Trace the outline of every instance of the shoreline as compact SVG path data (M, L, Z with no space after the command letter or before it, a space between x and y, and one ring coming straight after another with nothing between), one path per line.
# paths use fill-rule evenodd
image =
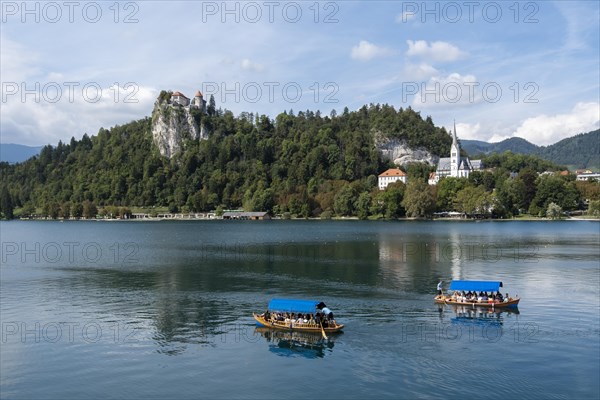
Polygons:
M272 218L261 221L268 221L272 220L279 221L367 221L371 222L386 221L426 221L449 222L481 222L485 221L492 222L498 222L521 221L526 222L545 221L549 222L572 221L587 221L600 222L600 218L590 218L574 217L558 219L554 219L535 217L509 218L500 219L488 218L484 219L468 218L418 218L412 217L392 219L371 219L361 220L357 217L334 217L326 219L312 217L312 218ZM1 220L4 221L43 221L66 222L149 222L176 221L180 222L203 221L250 221L252 220L234 219L223 219L222 217L212 218L160 218L157 217L153 218L135 218L115 219L105 218L83 219L64 219L60 218L56 219L44 218L17 218L10 220Z

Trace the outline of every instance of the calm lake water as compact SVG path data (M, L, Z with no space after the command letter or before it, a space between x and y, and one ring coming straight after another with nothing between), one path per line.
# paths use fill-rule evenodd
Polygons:
M600 223L587 221L551 222L444 222L277 221L135 222L13 222L1 222L2 259L0 281L1 325L0 394L2 398L263 398L480 398L511 399L518 398L597 399L600 395ZM251 312L262 312L273 296L323 300L347 328L325 342L320 337L284 334L256 329ZM488 313L437 305L432 301L439 278L448 282L452 279L503 280L505 292L522 297L518 312Z

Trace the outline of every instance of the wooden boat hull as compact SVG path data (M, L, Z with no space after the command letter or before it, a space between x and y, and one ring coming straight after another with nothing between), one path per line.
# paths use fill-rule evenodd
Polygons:
M440 304L444 304L460 306L465 307L481 307L498 309L501 308L517 308L520 298L513 299L507 302L492 302L494 303L486 302L462 302L454 301L444 296L437 295L434 299L436 303Z
M301 325L292 323L276 322L271 322L264 319L261 315L253 314L258 326L275 329L287 331L293 331L310 333L321 334L322 329L327 333L333 333L340 332L344 328L344 324L339 324L333 327L330 326L321 328L319 325L307 325L303 324Z

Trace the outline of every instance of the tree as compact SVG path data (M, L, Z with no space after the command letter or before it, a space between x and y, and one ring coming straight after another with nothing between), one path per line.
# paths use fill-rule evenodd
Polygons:
M517 181L521 182L524 190L522 194L522 203L521 205L523 209L528 210L535 196L537 190L537 186L536 182L538 177L537 173L531 168L525 168L519 172L517 177Z
M427 183L417 180L413 180L408 183L402 205L406 210L406 214L411 217L430 217L435 209L435 202L429 186Z
M51 202L48 207L48 216L52 219L58 219L59 216L61 211L60 205L56 202Z
M448 177L444 177L438 182L437 187L437 192L436 209L439 211L449 211L454 210L454 200L458 192L463 189L468 185L468 181L463 178Z
M353 189L350 185L346 184L342 188L336 195L334 199L334 210L338 216L343 216L352 215L354 212L354 202L355 194Z
M215 115L216 109L216 105L215 100L213 95L211 94L210 98L209 99L209 103L207 109L207 111L208 115L213 116Z
M520 210L525 209L526 211L525 186L522 180L518 179L508 178L502 182L496 191L498 202L506 211L508 213L512 215L516 215L520 213Z
M371 197L369 193L365 191L360 194L355 203L355 207L358 218L363 220L367 218L369 214L369 210L371 203Z
M589 202L588 215L594 216L596 217L600 217L600 200L593 200Z
M563 210L560 206L553 202L551 202L548 206L546 213L546 216L551 219L560 219L562 215Z
M552 175L541 175L536 182L537 188L536 194L530 206L530 213L536 215L543 215L546 211L550 203L555 203L564 210L573 210L579 203L580 195L575 186L574 182L565 180L558 176Z
M66 202L61 205L60 215L61 213L62 218L67 219L69 219L71 214L71 206L70 202Z
M83 214L83 205L80 203L76 203L72 205L71 212L72 216L76 219L78 219L82 218Z
M470 215L482 215L489 216L494 208L495 199L492 193L486 192L483 186L472 187L474 186L468 186L457 193L454 203L455 209L460 212Z
M402 182L398 181L388 185L385 191L381 192L380 199L382 202L382 213L386 219L394 219L405 215L405 208L401 205L405 195L406 187Z
M30 202L27 202L23 207L21 212L21 216L26 218L30 218L34 216L36 212L35 206Z
M95 218L98 212L96 205L92 202L88 200L85 200L83 204L83 217L86 219L91 219Z
M6 187L3 187L0 193L0 209L5 219L13 219L14 215L14 207L13 203L12 198Z

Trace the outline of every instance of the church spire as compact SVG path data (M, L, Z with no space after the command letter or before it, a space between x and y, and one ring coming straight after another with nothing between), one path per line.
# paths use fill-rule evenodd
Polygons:
M460 154L460 148L457 137L456 132L456 124L454 119L454 129L452 132L452 143L450 151L451 155L450 160L451 160L450 169L450 176L455 177L460 177L459 171L461 163Z
M453 141L452 145L458 147L458 140L456 134L456 128L455 119L454 121L454 128L452 136Z

